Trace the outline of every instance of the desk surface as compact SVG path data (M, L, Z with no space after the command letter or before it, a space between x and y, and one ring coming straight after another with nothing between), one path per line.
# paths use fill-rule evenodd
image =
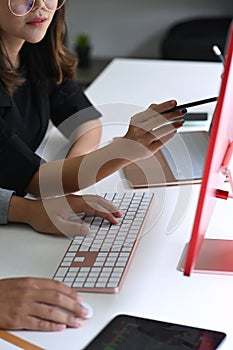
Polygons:
M64 350L68 345L69 350L82 349L116 314L126 313L171 322L219 330L227 333L227 338L220 350L233 350L233 340L232 318L233 310L233 276L194 274L190 277L184 277L177 267L185 245L190 236L200 185L188 186L165 187L152 189L156 196L141 239L127 275L119 294L109 295L90 293L83 293L84 299L92 305L94 310L94 317L86 321L80 330L69 329L59 333L28 332L22 331L13 333L48 350ZM103 143L125 128L130 117L129 113L151 103L154 94L157 101L169 98L178 98L179 102L217 95L220 81L221 67L218 63L187 63L152 61L115 60L88 89L87 93L93 102L104 110L104 130ZM25 226L10 225L0 228L0 277L21 276L52 277L57 266L69 243L68 239L39 234ZM222 201L217 204L207 235L209 237L232 238L231 221L232 205L231 201ZM89 189L88 192L122 191L131 190L123 178L122 172L118 172ZM171 80L177 88L172 93L165 88L171 89ZM186 88L190 81L195 82L196 87ZM210 113L214 106L206 106L204 110ZM113 83L107 92L106 85L109 80ZM132 83L130 76L138 80L138 84ZM150 91L153 84L156 88L155 92ZM197 127L205 128L208 124L202 124ZM147 76L140 72L148 70ZM161 81L160 86L156 86L156 81ZM180 198L182 205L176 206ZM171 79L171 74L175 75L175 79ZM119 73L116 77L116 67ZM145 84L146 76L149 82ZM119 119L115 119L117 114Z

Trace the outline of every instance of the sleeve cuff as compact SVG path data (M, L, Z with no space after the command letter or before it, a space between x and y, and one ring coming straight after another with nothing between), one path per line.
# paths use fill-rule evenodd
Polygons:
M14 193L14 191L4 189L0 188L0 225L3 224L7 224L8 222L8 211L11 198Z

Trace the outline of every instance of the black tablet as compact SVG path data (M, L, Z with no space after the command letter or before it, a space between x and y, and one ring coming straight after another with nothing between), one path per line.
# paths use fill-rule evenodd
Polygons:
M199 350L216 350L226 335L221 332L175 324L125 315L119 315L112 320L87 346L84 350L156 350L188 350L192 349Z

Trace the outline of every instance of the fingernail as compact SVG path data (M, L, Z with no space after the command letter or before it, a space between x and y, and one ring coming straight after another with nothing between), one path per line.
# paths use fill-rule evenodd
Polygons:
M83 324L82 320L79 319L81 318L73 318L72 323L73 325L77 327L81 327Z
M184 108L179 111L183 114L187 113L187 110L188 109Z
M83 299L83 297L81 295L77 294L76 297L76 299L80 304Z
M176 124L177 128L178 128L182 127L185 121L183 120L179 120L177 126Z
M176 105L176 101L174 100L172 100L169 102L171 106L172 106Z
M68 327L64 324L57 324L56 327L57 331L61 331L67 328Z
M89 311L87 309L83 308L81 312L81 316L84 318L86 318L88 315Z
M80 231L80 235L85 236L89 235L90 231L90 229L88 225L86 224L82 224L81 227Z

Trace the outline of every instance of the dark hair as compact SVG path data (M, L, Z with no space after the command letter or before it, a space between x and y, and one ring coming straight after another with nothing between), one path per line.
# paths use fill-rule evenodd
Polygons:
M65 13L65 5L56 12L44 38L39 43L33 44L25 42L20 52L21 59L21 63L27 67L27 78L38 84L45 82L49 79L55 79L59 85L65 78L66 79L74 78L77 66L77 59L67 48L64 43L66 36ZM0 36L0 79L8 93L13 94L17 87L21 85L24 81L24 78L20 72L11 67L9 63L9 58L6 56L3 43Z

